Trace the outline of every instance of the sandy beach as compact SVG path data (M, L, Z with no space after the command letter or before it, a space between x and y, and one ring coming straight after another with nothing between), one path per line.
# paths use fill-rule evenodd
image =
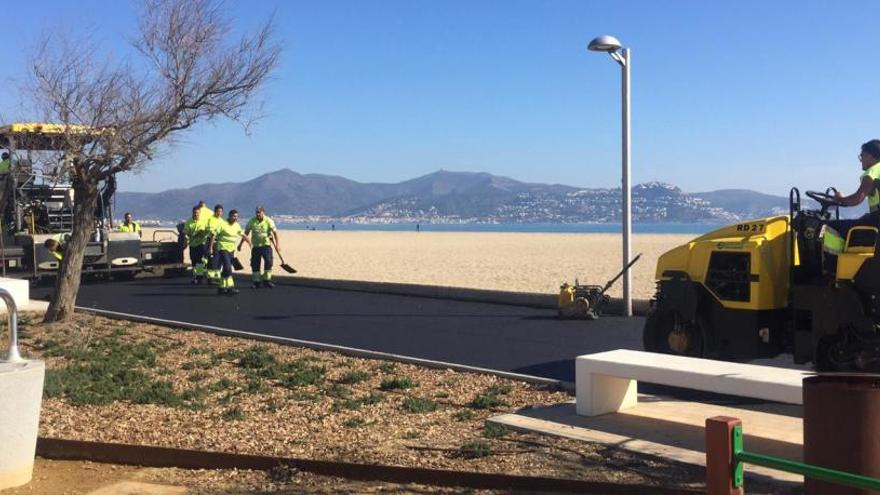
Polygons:
M561 282L578 280L582 283L603 284L621 268L621 236L612 234L507 233L315 231L283 230L281 236L284 259L299 271L298 276L318 278L409 283L539 293L557 293ZM696 236L664 234L638 234L633 236L633 256L638 253L644 254L633 268L633 297L650 298L654 291L654 272L658 255ZM249 250L246 245L239 257L246 266L245 273L249 273ZM618 282L611 291L611 295L620 295L621 288ZM281 274L280 263L276 257L275 273Z

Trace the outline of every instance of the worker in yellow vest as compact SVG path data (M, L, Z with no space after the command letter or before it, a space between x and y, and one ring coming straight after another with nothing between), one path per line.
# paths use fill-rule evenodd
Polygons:
M860 178L860 184L858 190L853 194L845 196L836 191L835 197L840 205L849 207L860 205L866 198L869 206L869 212L858 219L833 220L827 223L823 233L823 250L830 255L838 255L844 250L847 235L850 229L855 226L867 226L880 227L880 191L875 186L875 181L880 180L880 140L874 139L863 144L858 156L863 173ZM826 257L826 270L831 273L836 273L836 260Z
M126 212L124 215L124 222L118 225L117 230L121 232L137 233L140 237L142 235L141 227L139 223L133 221L131 212Z
M208 237L208 233L205 222L200 217L202 212L200 207L197 206L192 209L192 215L190 219L185 222L183 230L185 238L184 248L189 247L189 253L193 272L192 284L204 284L206 272L205 261L206 242Z
M209 282L219 284L220 280L220 264L219 253L215 248L215 244L212 238L216 236L218 230L226 221L223 217L223 206L219 204L214 206L213 215L209 217L206 226L208 232L212 239L208 246L207 254L208 258L206 275Z
M59 263L63 260L64 248L63 244L58 239L53 237L48 239L44 242L44 246L53 256Z
M0 174L5 174L11 172L11 163L10 154L4 151L0 157Z
M280 249L279 237L273 220L265 214L265 209L261 206L256 208L255 217L249 220L244 231L244 235L252 235L251 263L253 288L263 287L268 288L274 288L271 271L273 263L273 243L276 249ZM244 239L237 245L240 252ZM261 272L261 260L263 265Z
M235 295L240 292L234 288L234 281L232 276L233 270L233 259L236 243L240 238L242 242L246 242L250 245L250 240L241 227L238 222L238 212L234 209L230 211L228 219L222 223L216 228L212 242L213 247L218 254L219 263L222 268L218 293L222 295Z
M200 218L202 222L206 225L210 219L213 214L212 210L206 206L206 202L202 200L197 205L200 210Z

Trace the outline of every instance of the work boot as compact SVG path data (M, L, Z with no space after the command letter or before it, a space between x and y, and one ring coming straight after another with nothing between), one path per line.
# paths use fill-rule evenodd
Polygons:
M233 296L239 294L240 291L237 289L233 288L230 288L226 289L226 295Z
M217 291L218 295L223 295L227 294L227 289L223 288L218 288Z
M269 280L265 280L262 282L263 286L263 287L271 289L275 287L275 284Z
M257 289L261 287L261 285L259 281L254 281L252 284L252 288L255 289Z
M191 284L194 285L198 285L199 283L198 278L194 278L191 280Z

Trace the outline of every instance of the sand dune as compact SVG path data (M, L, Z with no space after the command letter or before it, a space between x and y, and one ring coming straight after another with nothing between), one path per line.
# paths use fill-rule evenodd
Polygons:
M281 235L284 259L299 270L298 276L321 278L411 283L541 293L556 293L561 283L579 278L581 282L603 284L620 269L621 236L611 234L584 234L400 232L300 231L284 230ZM650 298L654 291L654 272L657 257L665 251L690 239L691 235L641 234L633 236L633 254L644 253L642 258L633 268L633 295L637 298ZM245 265L249 264L249 250L246 245L239 257ZM619 296L621 288L619 284L610 292ZM276 266L274 273L284 273Z

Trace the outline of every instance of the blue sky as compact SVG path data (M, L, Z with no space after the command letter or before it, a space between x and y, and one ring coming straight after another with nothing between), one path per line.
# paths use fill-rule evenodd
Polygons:
M369 0L271 1L227 2L238 29L254 26L274 11L278 35L286 47L280 67L264 93L267 115L248 137L234 124L203 125L190 132L171 154L120 180L122 190L155 191L207 182L241 181L285 166L298 172L340 175L365 182L397 182L441 169L488 172L526 181L561 183L589 187L615 187L620 181L620 71L606 55L586 52L585 45L596 34L613 34L633 50L633 182L663 180L693 191L743 187L785 196L789 187L818 188L834 185L849 193L858 185L858 145L880 135L880 118L876 117L880 87L880 35L875 27L880 1L625 1L383 1ZM4 91L0 92L0 114L5 119L30 119L17 96L28 53L39 33L57 29L84 29L107 50L118 49L135 24L132 3L94 0L23 2L0 0L15 11L15 22L5 23Z

